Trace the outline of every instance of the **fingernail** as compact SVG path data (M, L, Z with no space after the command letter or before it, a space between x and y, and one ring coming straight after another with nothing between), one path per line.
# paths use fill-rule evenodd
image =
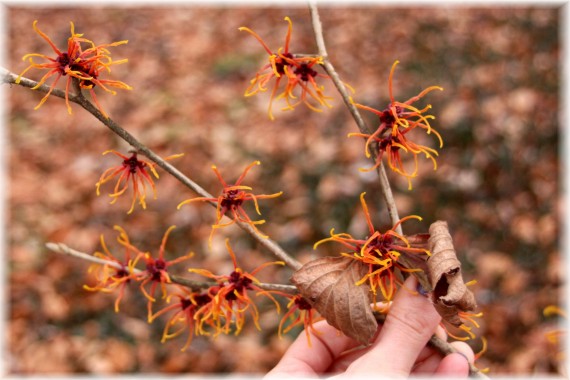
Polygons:
M430 293L421 285L422 284L418 282L416 288L417 292L424 296L426 296Z

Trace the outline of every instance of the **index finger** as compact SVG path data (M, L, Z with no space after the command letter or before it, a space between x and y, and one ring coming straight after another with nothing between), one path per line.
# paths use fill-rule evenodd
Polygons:
M436 330L441 318L433 306L430 300L415 291L415 295L410 289L416 289L417 281L414 276L410 276L404 283L404 285L398 292L387 316L383 327L373 345L373 349L350 366L349 371L362 372L379 372L387 375L398 376L408 376L418 356Z

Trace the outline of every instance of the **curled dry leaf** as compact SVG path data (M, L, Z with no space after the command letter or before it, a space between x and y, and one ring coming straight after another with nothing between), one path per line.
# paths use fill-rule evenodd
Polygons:
M296 285L303 297L310 301L317 311L326 319L328 323L362 344L369 344L377 329L377 322L372 312L369 286L367 284L357 285L355 284L367 274L367 266L349 257L326 257L317 259L307 263L294 273L291 279L292 283Z
M472 311L477 307L473 293L466 286L463 280L461 270L461 263L457 258L453 243L446 221L438 221L429 226L430 237L428 241L428 246L432 256L427 260L429 278L433 287L432 300L436 309L444 320L456 326L460 326L462 323L458 314L461 311Z

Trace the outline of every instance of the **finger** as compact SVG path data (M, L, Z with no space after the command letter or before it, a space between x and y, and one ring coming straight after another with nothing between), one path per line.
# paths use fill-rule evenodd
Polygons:
M440 323L436 329L435 334L437 337L444 341L447 341L448 337L447 333Z
M443 358L435 371L435 374L447 376L451 375L455 378L467 378L469 374L469 364L466 357L459 353L453 353Z
M374 347L366 347L354 350L350 350L342 353L334 362L332 366L329 370L331 372L343 372L356 360L368 353ZM437 356L437 352L433 349L428 347L424 347L418 356L416 365L421 365L425 361L432 356ZM441 359L441 356L438 356L436 364L432 368L432 373ZM441 336L441 332L435 334ZM379 325L379 329L381 329L381 325Z
M416 374L431 374L438 373L440 365L444 365L440 370L446 371L449 369L454 370L448 366L448 362L452 364L457 362L459 358L447 359L443 357L442 353L432 348L429 348L430 354L422 359L419 358L412 372ZM473 363L474 357L473 351L469 345L464 342L457 341L449 344L463 357L463 361ZM460 367L458 374L464 373ZM458 363L461 368L463 363ZM444 372L444 374L450 374L450 372ZM451 354L447 356L454 355Z
M417 368L418 365L424 362L434 355L438 363L442 356L437 356L438 352L428 344L421 350L414 364L413 369ZM443 341L447 341L447 334L444 328L440 325L438 325L434 334L432 334L436 336Z
M435 374L440 375L449 375L467 377L469 374L469 364L473 364L475 359L475 355L471 347L466 343L462 341L456 341L451 343L451 346L458 352L449 355L442 359L442 360L435 371Z
M400 289L395 298L382 329L373 345L373 349L350 366L348 371L367 372L373 372L396 376L408 376L418 356L436 329L441 319L430 301L425 297L416 292L412 293L409 289L416 289L417 280L411 275L404 283L405 289Z
M461 354L466 358L469 363L473 364L475 360L475 355L473 350L466 342L460 341L456 341L451 343L451 347L452 346Z
M338 373L345 372L350 365L355 361L367 353L372 349L370 346L357 346L352 349L344 350L333 362L326 372L333 373ZM381 324L377 327L381 330Z
M420 352L420 353L416 359L413 369L420 363L423 362L438 352L427 344ZM437 326L436 330L432 336L434 335L443 341L447 342L447 334L444 328L440 325Z
M311 344L310 346L304 331L299 335L286 352L276 367L267 374L267 377L274 376L290 375L307 376L320 374L328 370L331 366L334 360L343 352L359 345L357 342L341 333L335 328L331 326L325 321L315 322L314 329L318 332L316 333L309 329Z
M372 349L371 347L354 347L356 349L348 350L340 354L328 369L327 372L334 373L341 372L345 372L348 367L356 360L364 355ZM422 362L435 353L434 350L424 346L417 359L417 362ZM444 341L447 341L447 334L444 328L439 324L435 333L436 336ZM379 324L376 337L383 325ZM439 357L435 365L439 364L440 359ZM431 372L435 369L434 365Z

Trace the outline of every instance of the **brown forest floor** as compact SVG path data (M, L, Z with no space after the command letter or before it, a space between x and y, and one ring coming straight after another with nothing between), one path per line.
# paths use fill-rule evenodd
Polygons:
M491 368L491 374L556 373L556 348L548 344L544 334L556 327L556 320L541 315L545 306L559 303L563 276L558 238L560 210L559 173L560 9L544 7L473 8L451 7L394 8L369 6L349 8L337 6L322 7L321 16L330 57L344 80L355 88L358 102L381 108L388 102L387 77L393 61L400 60L394 83L398 98L406 99L434 83L446 90L427 95L437 118L433 124L445 141L435 173L428 161L420 159L420 174L410 192L405 181L389 173L401 215L419 214L425 222L404 224L407 234L424 231L431 221L448 220L467 280L478 279L474 291L484 316L478 333L487 337L490 346L478 366ZM30 52L53 54L47 45L32 29L33 21L60 46L65 46L71 20L78 31L98 43L129 39L129 44L111 49L114 58L129 58L128 64L114 66L110 77L131 84L135 90L114 96L98 91L100 102L112 118L159 154L187 153L172 163L213 194L220 188L210 168L214 162L230 180L254 159L263 162L246 177L257 193L285 192L280 198L261 202L263 218L269 222L261 228L301 260L340 252L334 243L312 251L313 242L326 237L331 227L356 234L365 230L357 196L365 190L377 226L389 224L375 177L356 170L366 165L362 140L345 136L357 129L329 82L325 85L335 107L320 114L302 108L282 113L276 103L274 122L267 118L268 93L245 99L243 91L266 55L257 42L237 27L247 26L258 32L272 46L281 46L286 28L285 15L294 20L292 47L298 53L312 53L316 51L308 8L180 5L150 8L140 6L64 8L10 7L7 11L7 68L17 74L27 66L20 58ZM223 237L230 237L247 269L272 259L236 226L217 232L211 252L206 245L215 210L199 203L176 211L176 204L195 195L161 171L157 200L150 199L146 210L127 215L127 197L110 206L106 195L95 195L95 183L103 171L117 161L100 154L107 149L128 150L127 145L75 104L70 117L61 99L51 98L37 111L32 110L42 96L18 86L5 87L9 102L6 128L9 143L8 254L8 368L11 373L223 373L264 372L273 367L298 331L279 340L276 330L279 319L271 309L262 310L262 333L249 324L240 336L198 337L187 352L180 352L183 338L160 344L163 321L147 324L144 300L134 291L128 292L118 315L113 310L114 296L84 291L83 284L92 283L85 262L53 254L43 247L47 241L63 242L76 249L91 253L100 249L99 235L103 234L111 247L118 250L112 225L124 226L132 241L145 250L157 250L164 231L172 224L178 225L167 246L170 255L197 252L190 264L222 271L229 267ZM290 271L268 272L272 281L287 281ZM39 80L38 71L26 76Z

